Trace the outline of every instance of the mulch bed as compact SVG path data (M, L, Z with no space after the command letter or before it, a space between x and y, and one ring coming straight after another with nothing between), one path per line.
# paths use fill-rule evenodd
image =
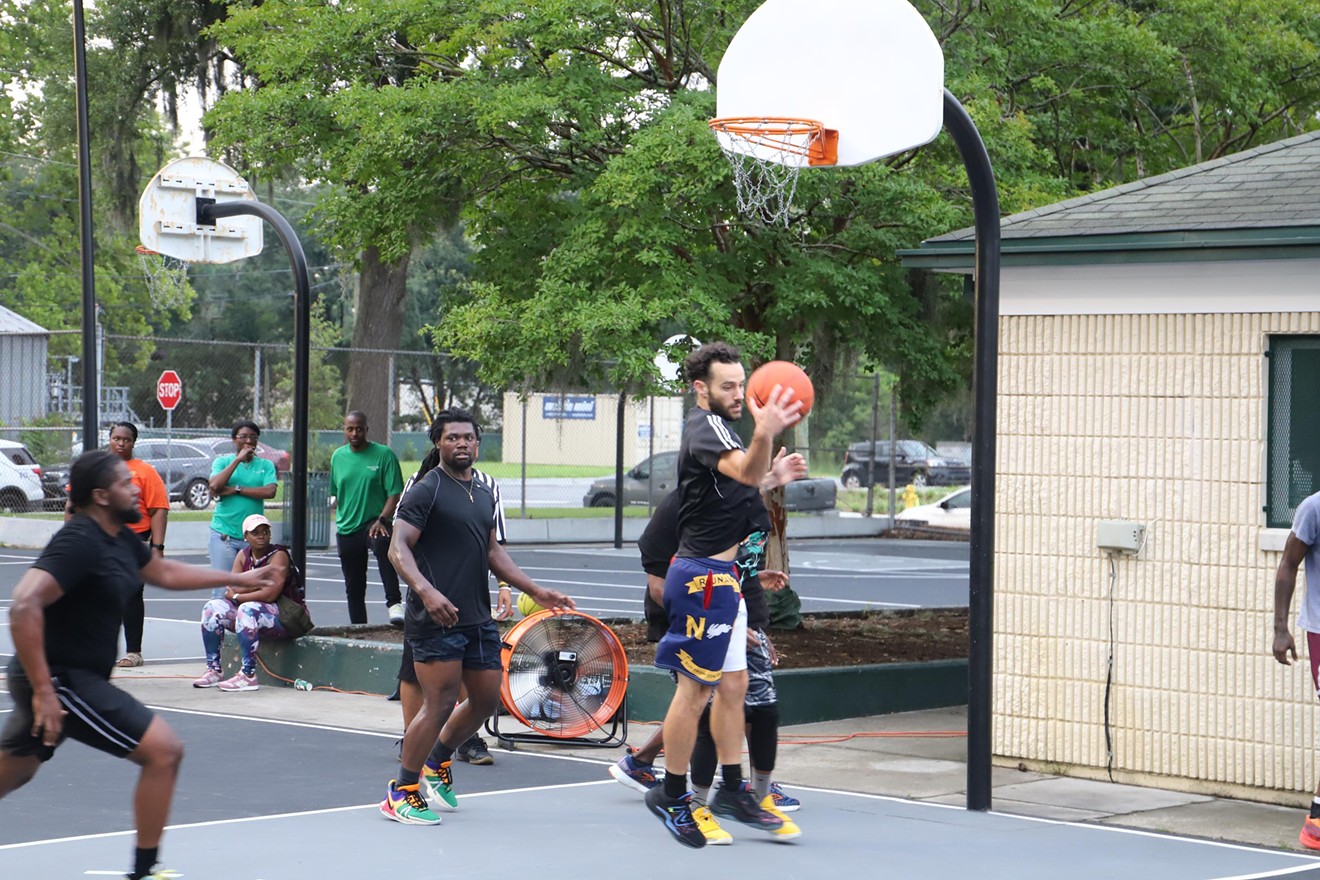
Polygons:
M796 630L771 630L770 635L780 659L779 669L788 669L966 658L968 653L968 614L966 609L928 610L804 615L804 626ZM624 646L630 664L642 666L654 663L655 645L646 641L646 626L641 622L607 621ZM320 630L316 634L335 635L386 642L402 642L402 631L388 626L343 630Z

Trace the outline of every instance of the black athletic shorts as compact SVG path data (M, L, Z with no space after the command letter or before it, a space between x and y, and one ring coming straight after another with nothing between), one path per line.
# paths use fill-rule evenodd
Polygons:
M85 669L51 669L56 694L66 712L60 741L70 738L117 757L125 757L136 749L154 716L152 712L127 693L115 687L102 675ZM33 737L32 688L18 661L15 657L8 666L8 687L15 707L0 736L0 751L19 757L35 756L44 762L54 756L55 748L44 745L39 737Z
M400 666L397 677L399 682L406 682L416 684L418 681L414 665L412 650L411 645L405 637L403 644L403 649Z
M462 669L475 670L502 670L502 637L497 623L492 619L475 626L431 631L416 637L407 636L406 640L409 644L414 662L447 662L460 661Z

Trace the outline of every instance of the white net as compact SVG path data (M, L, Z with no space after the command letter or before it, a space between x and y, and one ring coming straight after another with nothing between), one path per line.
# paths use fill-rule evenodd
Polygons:
M183 304L188 288L187 277L188 262L158 253L143 246L137 246L136 251L153 304L159 308L173 308Z
M823 129L818 123L802 120L766 119L741 119L713 120L710 124L729 162L734 177L739 214L761 224L787 226L800 172L822 154Z

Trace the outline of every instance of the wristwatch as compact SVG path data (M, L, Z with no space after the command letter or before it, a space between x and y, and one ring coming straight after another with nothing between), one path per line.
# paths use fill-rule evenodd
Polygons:
M165 548L165 544L154 544L150 544L150 548L156 549L163 552Z

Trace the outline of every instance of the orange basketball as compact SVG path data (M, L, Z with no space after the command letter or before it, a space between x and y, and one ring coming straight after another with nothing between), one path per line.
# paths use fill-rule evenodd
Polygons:
M789 402L802 401L802 406L799 412L803 418L810 412L814 402L814 388L807 374L798 365L785 361L770 361L757 368L751 375L748 381L746 390L747 396L754 400L758 406L764 406L776 385L793 389L794 393Z

